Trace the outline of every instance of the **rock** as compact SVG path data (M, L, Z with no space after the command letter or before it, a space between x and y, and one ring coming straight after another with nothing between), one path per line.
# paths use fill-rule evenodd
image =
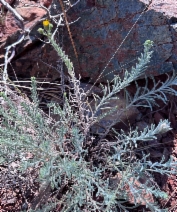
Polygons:
M116 55L110 62L103 75L99 81L111 80L115 74L121 74L122 70L120 66L129 70L135 63L143 50L143 44L145 40L149 39L154 41L154 53L146 73L156 75L177 69L177 12L177 2L172 0L164 0L163 2L159 0L119 0L111 1L107 0L101 1L102 0L96 1L83 0L71 9L68 14L69 18L73 21L80 17L79 21L71 26L71 30L79 57L79 65L75 57L73 49L67 30L65 34L65 48L75 64L75 71L85 77L91 77L94 82L106 66L108 62L118 47L120 47ZM131 27L135 24L134 28L131 31Z
M13 33L14 33L18 30L20 29L17 22L12 13L8 12L7 13L4 18L4 22L2 23L1 21L0 28L1 33L0 38L0 45L3 41L4 43L7 39L7 37L13 35Z
M136 189L144 188L142 186L142 185L148 183L148 186L152 186L152 181L151 183L147 176L143 176L138 180L134 180L132 176L131 178L130 176L129 183L134 185L132 186ZM123 172L119 173L115 176L109 179L110 187L110 188L115 190L119 184L121 184L123 180L122 180L122 176L127 174L126 172ZM131 190L127 182L125 182L125 178L124 181L124 188L126 192L128 197L128 201L132 204L134 204L134 198L132 194ZM150 193L148 193L146 189L142 189L141 191L142 193L141 197L145 200L147 200L152 203L156 203L154 201L153 195ZM136 204L146 205L146 202L144 201L140 198L136 198ZM118 198L122 199L125 197L119 197Z
M164 120L164 117L160 114L162 113L156 112L155 111L154 117L154 121L156 125L158 125L160 121L160 120Z
M25 26L26 28L30 28L32 26L43 17L46 13L46 11L44 9L36 7L20 7L15 10L19 13L18 14L23 18L26 23Z
M168 118L171 124L171 126L175 131L177 129L177 125L176 116L172 113L168 115L170 116Z
M46 45L46 49L42 48L44 44L37 38L41 38L41 37L37 30L41 25L42 22L38 21L46 15L46 10L40 7L37 2L33 2L26 0L22 2L15 2L14 7L19 15L23 16L24 22L24 26L27 31L27 28L30 32L21 43L16 46L15 51L15 56L11 62L14 70L18 76L23 77L39 76L40 77L50 77L53 81L53 78L58 78L59 74L56 71L55 67L51 67L51 63L55 62L59 59L56 53L50 45ZM9 45L17 41L21 34L21 29L17 20L12 13L8 11L6 15L5 13L6 22L4 26L0 26L0 64L4 63L5 48ZM51 3L51 0L45 0L41 3L45 6L49 7ZM9 75L15 76L13 70L8 67ZM51 59L49 63L48 61L49 55ZM23 6L27 4L29 6ZM49 65L47 67L47 61ZM47 53L45 52L47 48Z
M96 114L96 117L98 117L108 112L112 109L117 106L117 109L110 114L107 115L100 120L99 123L94 124L91 129L92 133L97 133L101 134L105 132L110 126L114 126L117 130L124 129L122 130L126 130L131 127L132 123L134 123L135 119L139 112L137 108L136 107L132 107L126 110L125 111L126 105L126 100L122 94L118 94L115 96L119 99L114 100L110 100L108 104L104 105L104 107L108 107L111 109L105 109L103 110L99 109ZM95 108L95 103L94 99L90 99L90 105L93 111Z
M177 2L172 0L165 0L162 2L159 0L117 0L113 1L107 0L99 0L95 1L87 0L82 0L67 12L68 21L71 22L80 17L78 21L70 26L71 33L79 56L77 61L66 26L63 35L64 37L64 49L74 63L76 75L80 74L82 78L91 78L92 83L97 80L100 82L106 82L106 80L112 80L115 75L123 76L124 69L130 70L137 60L143 50L143 43L148 39L154 41L154 53L146 73L156 75L174 70L177 70L177 16L176 12L177 6ZM56 79L59 75L56 70L58 57L57 54L50 45L45 45L37 39L39 36L37 30L41 25L36 22L44 16L45 12L42 8L32 7L24 7L20 2L14 4L17 10L25 18L25 28L30 28L30 34L26 36L25 40L16 47L16 55L12 62L13 68L17 75L29 77L34 76L44 77L49 74L52 79ZM0 36L0 63L3 62L3 56L5 52L4 48L8 45L16 41L19 35L19 29L18 24L16 23L12 14L8 11L6 25L1 31ZM60 13L61 9L58 1L54 0L50 8L51 1L47 0L42 3L49 7L52 14ZM113 58L110 59L118 47L119 49ZM30 0L25 0L25 4L31 4ZM105 70L100 79L99 76L103 70ZM14 34L18 34L17 38L14 40ZM9 73L14 73L11 71L9 66ZM59 44L61 40L57 38ZM60 31L59 35L63 34ZM34 5L38 3L33 2Z
M26 29L29 28L34 27L36 22L40 20L46 13L46 10L42 9L44 8L39 8L37 3L33 2L33 4L30 3L30 1L26 0L22 3L23 2L17 2L14 0L9 0L8 3L11 4L13 3L17 13L23 18L24 18L24 24ZM0 42L2 42L6 41L8 37L12 35L16 32L21 29L17 19L15 17L10 11L6 11L6 9L3 15L5 19L5 23L4 24L0 24L0 28L3 36L0 37ZM25 3L29 5L28 6L24 6ZM1 7L3 6L1 5L0 5Z
M89 94L87 95L89 96L93 94L100 95L98 96L103 96L103 92L101 88L88 83L82 83L81 81L80 86L80 88L83 89L84 92Z
M140 122L136 122L136 126L138 127L138 130L143 131L147 126L148 128L148 124L144 121L138 121Z

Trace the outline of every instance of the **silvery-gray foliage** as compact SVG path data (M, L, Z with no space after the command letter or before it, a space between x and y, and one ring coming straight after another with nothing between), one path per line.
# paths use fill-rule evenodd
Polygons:
M46 201L33 202L28 211L50 211L57 207L61 206L59 211L90 211L105 211L109 212L114 211L128 211L130 207L125 204L130 200L129 191L133 197L135 207L144 202L151 211L168 211L160 209L156 203L144 198L144 191L157 197L163 198L167 198L167 194L159 189L157 185L153 183L153 172L170 175L176 173L177 163L171 157L167 162L163 159L159 162L152 163L147 155L142 151L142 158L140 159L131 153L138 147L139 143L156 139L157 134L166 132L170 130L170 123L166 120L160 121L157 126L152 125L139 132L139 129L131 130L127 135L123 130L120 134L114 130L115 134L116 142L98 143L97 145L97 140L90 135L90 129L95 122L99 122L102 118L95 115L100 108L104 108L109 101L114 98L117 93L124 89L139 77L144 72L151 57L152 53L150 49L152 45L152 41L146 41L144 45L144 52L140 57L137 64L130 72L126 71L125 76L123 80L116 75L113 81L113 85L109 84L106 86L101 85L104 93L103 97L95 96L95 109L93 112L87 100L87 94L80 87L80 82L75 76L72 62L68 58L62 50L57 45L50 33L43 33L48 37L57 52L62 58L68 68L70 76L71 90L68 94L64 93L64 104L60 106L54 103L49 104L50 113L56 114L60 117L58 122L42 112L39 108L39 102L36 89L36 83L35 78L32 78L32 103L24 99L19 105L14 103L13 99L3 93L1 95L5 104L1 105L0 110L1 121L0 134L0 148L1 164L6 164L19 161L19 175L24 174L29 168L38 170L38 179L30 179L39 182L40 187L39 192L39 196L43 196L48 186L55 193ZM137 92L133 98L127 93L127 108L131 105L142 105L141 102L147 101L147 106L152 107L156 99L160 99L167 102L166 93L176 94L175 90L170 86L176 84L177 79L174 75L170 80L170 78L158 88L154 80L154 87L151 91L146 86L143 88L139 88L137 83ZM113 189L109 183L116 172L119 181ZM145 183L141 183L140 179L144 176L152 175L152 177L147 179ZM105 153L98 158L101 149ZM129 189L124 189L127 184ZM29 153L33 156L28 157Z

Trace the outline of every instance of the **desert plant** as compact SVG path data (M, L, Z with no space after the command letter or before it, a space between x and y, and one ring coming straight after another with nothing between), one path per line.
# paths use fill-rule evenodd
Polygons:
M38 170L38 179L32 179L33 181L37 180L39 184L39 198L36 198L29 206L29 211L53 211L56 207L60 211L128 211L130 207L125 204L132 198L135 206L135 207L144 202L146 206L152 211L167 211L164 209L159 209L158 205L149 199L145 198L143 193L151 194L158 198L166 198L167 194L159 189L153 180L153 172L170 175L176 173L177 163L171 158L166 162L163 157L161 161L153 163L143 151L141 159L137 157L134 151L141 142L148 141L156 139L158 134L166 132L170 130L170 123L166 120L160 121L157 126L153 125L146 128L142 131L131 129L129 133L123 131L119 133L114 130L116 142L98 142L100 137L94 139L90 133L91 127L109 113L110 113L118 108L110 108L110 112L106 113L101 116L97 116L98 110L104 109L109 101L116 98L116 94L129 85L144 73L152 55L151 49L153 42L148 40L144 44L144 53L142 53L135 67L130 71L126 71L123 79L116 75L111 85L108 81L107 86L101 85L103 92L103 97L94 94L95 104L95 110L91 108L87 100L87 95L84 90L80 88L80 82L76 77L74 71L73 64L65 53L56 43L52 34L52 26L49 22L45 22L44 29L40 28L38 31L47 37L49 41L64 62L68 70L70 83L71 87L69 92L63 94L64 102L62 106L52 103L48 105L50 112L59 116L59 121L55 121L49 116L40 110L35 78L31 78L32 89L31 102L21 98L20 104L14 101L19 97L15 94L1 93L1 101L0 114L1 118L0 133L0 148L1 164L9 164L12 162L18 162L18 175L25 174L27 170L32 169ZM143 105L151 108L157 99L167 102L166 92L172 94L176 95L176 91L170 86L177 84L177 78L174 74L173 78L168 78L166 82L158 86L154 80L154 89L149 90L147 86L140 88L137 83L137 93L132 97L126 90L127 98L127 105L125 110L132 105ZM53 191L53 194L43 198L48 188ZM100 148L104 153L100 158L96 157ZM112 186L112 179L117 176L115 185ZM142 184L142 178L147 180Z

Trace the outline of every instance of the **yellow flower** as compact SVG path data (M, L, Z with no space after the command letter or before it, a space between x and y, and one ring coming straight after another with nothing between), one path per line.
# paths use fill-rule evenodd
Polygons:
M50 23L49 20L48 21L47 19L43 21L43 24L44 28L48 28Z

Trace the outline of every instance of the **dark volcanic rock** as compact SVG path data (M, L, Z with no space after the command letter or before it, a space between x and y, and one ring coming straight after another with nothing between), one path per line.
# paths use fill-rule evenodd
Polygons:
M117 0L113 1L107 0L83 0L72 8L68 14L71 21L81 17L79 21L71 26L71 30L79 58L79 64L76 59L67 31L65 35L65 48L75 64L75 69L76 73L80 73L83 77L91 77L93 82L103 70L104 72L100 81L111 80L115 74L121 74L122 68L130 69L135 63L143 50L143 43L148 39L154 41L154 53L148 69L146 73L156 75L171 71L177 68L177 62L176 58L177 48L177 2L170 0L165 0L161 1L157 0ZM114 58L110 62L105 71L104 68L118 47L119 48Z
M130 70L135 64L143 49L143 43L148 39L154 41L154 53L146 73L156 75L177 69L177 1L171 0L86 0L82 0L67 12L68 21L71 22L80 17L79 21L70 25L71 32L76 48L78 55L78 61L76 58L67 29L64 32L64 43L63 47L66 52L74 63L75 71L77 74L81 74L82 78L90 78L94 81L99 78L100 73L104 72L99 80L100 82L104 82L113 78L115 74L123 75L125 69ZM58 57L56 53L50 45L44 45L37 39L39 36L37 30L40 26L36 21L43 17L46 12L39 8L22 8L17 10L25 17L25 27L30 27L31 32L22 43L16 47L16 55L12 62L13 68L17 75L29 77L32 76L50 77L54 79L59 76L56 70ZM5 47L14 42L14 34L4 42L2 37L0 44L0 63L3 63L3 59L5 51ZM50 10L53 14L57 14L61 12L58 1L54 0ZM70 0L71 5L77 2L75 0ZM55 11L54 6L59 9ZM61 35L60 30L57 36ZM0 36L4 36L2 32Z

